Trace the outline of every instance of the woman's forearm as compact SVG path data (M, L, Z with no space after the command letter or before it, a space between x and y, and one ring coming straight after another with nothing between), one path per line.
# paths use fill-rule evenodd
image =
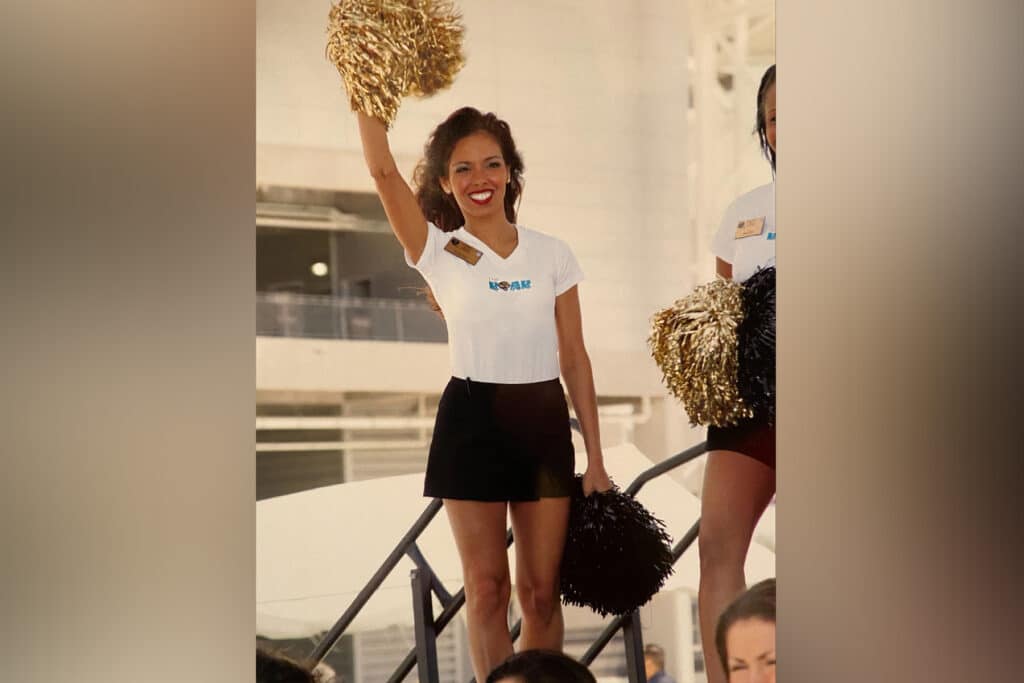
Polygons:
M382 122L361 112L357 114L358 124L365 162L370 173L378 182L397 172L396 164L390 149L386 128Z
M585 445L589 465L603 464L598 417L596 393L593 377L592 368L588 354L584 350L573 354L571 358L565 359L562 364L562 372L573 408L579 421Z

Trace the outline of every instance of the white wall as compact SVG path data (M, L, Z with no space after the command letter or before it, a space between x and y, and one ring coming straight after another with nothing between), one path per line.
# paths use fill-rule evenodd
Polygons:
M485 0L461 0L466 33L467 64L450 90L428 100L405 102L392 131L392 145L401 168L410 174L429 132L448 112L467 103L507 118L526 161L526 189L520 215L521 223L564 238L573 247L588 277L581 287L585 333L594 361L599 393L619 392L608 384L650 384L653 364L646 349L650 314L690 290L692 265L694 240L686 234L687 4L676 0L647 0L641 4L611 0L518 0L514 3ZM257 0L257 180L266 184L372 191L372 184L364 169L356 129L338 74L324 56L326 19L330 3L305 0ZM632 381L621 379L632 373L643 377Z

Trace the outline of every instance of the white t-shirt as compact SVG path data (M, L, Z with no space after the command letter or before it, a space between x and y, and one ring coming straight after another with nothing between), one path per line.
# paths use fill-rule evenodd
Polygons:
M712 249L715 256L732 265L732 279L737 282L743 282L759 269L775 265L775 186L773 182L759 187L737 198L726 211L721 224L713 240ZM764 227L760 234L737 238L736 233L739 226L743 221L764 218Z
M414 264L406 253L406 262L424 276L442 310L448 329L451 370L453 376L486 382L514 384L544 381L558 378L560 374L557 352L558 344L554 310L555 298L583 280L583 273L569 247L559 239L519 226L517 248L504 260L463 227L446 234L429 222L427 241L419 261ZM453 237L481 251L482 256L474 266L443 248Z

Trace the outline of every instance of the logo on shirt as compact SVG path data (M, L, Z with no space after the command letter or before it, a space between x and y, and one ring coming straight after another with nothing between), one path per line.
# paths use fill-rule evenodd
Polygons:
M491 291L519 291L529 289L531 288L531 280L517 280L511 281L491 279L488 284Z

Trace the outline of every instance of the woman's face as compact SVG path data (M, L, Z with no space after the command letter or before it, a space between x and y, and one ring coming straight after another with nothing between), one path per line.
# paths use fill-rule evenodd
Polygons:
M440 180L443 191L452 195L466 219L488 217L496 211L504 215L504 201L507 184L510 178L510 172L505 162L498 141L488 133L479 130L463 138L456 143L449 159L446 177Z
M775 683L775 623L758 618L749 618L735 622L729 629L726 635L727 669L727 676L729 683Z
M772 151L777 153L776 146L776 86L774 82L765 93L765 112L766 134L767 141Z

